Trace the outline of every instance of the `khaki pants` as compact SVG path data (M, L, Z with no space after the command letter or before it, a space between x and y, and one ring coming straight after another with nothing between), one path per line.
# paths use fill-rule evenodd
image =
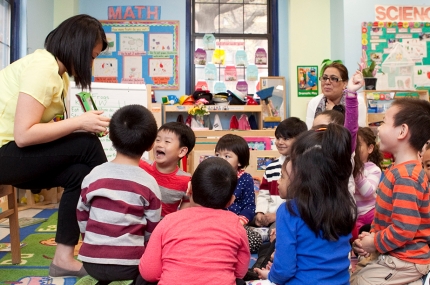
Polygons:
M414 284L422 284L421 277L429 272L430 268L430 264L426 265L416 264L404 261L389 255L379 255L371 256L370 260L367 260L367 264L363 263L358 263L356 269L350 279L350 285L363 285L376 284L391 285Z

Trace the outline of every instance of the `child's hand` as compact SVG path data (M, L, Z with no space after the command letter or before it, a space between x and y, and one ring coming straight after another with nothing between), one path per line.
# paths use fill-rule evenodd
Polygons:
M257 273L259 278L265 280L269 279L268 278L269 270L265 269L254 268L254 272Z
M355 74L351 77L348 83L347 88L350 91L355 92L361 88L364 84L364 80L363 76L361 72L357 70Z
M275 222L276 218L276 213L267 213L264 215L263 222L264 220L263 224L266 226L268 226L272 223Z
M276 239L276 229L274 229L276 228L272 229L269 235L269 239L271 243L272 242Z
M361 238L361 242L363 250L369 254L375 252L376 250L374 243L374 233L373 233L366 235Z
M271 268L273 263L270 261L269 260L265 268L266 269L270 271Z
M264 214L260 212L256 214L255 219L255 224L260 227L262 227L264 222Z

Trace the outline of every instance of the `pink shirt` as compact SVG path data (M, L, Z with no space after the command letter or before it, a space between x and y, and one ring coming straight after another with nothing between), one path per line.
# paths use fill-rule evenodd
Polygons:
M153 232L146 249L140 261L139 268L142 277L149 282L159 281L158 285L173 284L215 284L235 285L235 278L243 278L247 271L250 259L250 253L246 231L240 223L239 218L236 214L222 209L218 210L204 207L191 207L170 214L164 217Z

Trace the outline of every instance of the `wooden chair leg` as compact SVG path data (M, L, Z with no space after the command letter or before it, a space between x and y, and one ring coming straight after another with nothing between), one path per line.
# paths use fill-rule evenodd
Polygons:
M18 210L16 194L15 189L12 185L0 185L0 197L7 197L8 202L7 203L9 208L4 211L0 212L0 219L7 218L9 221L10 238L12 261L13 264L20 264L21 260L21 253L20 240L19 229Z
M14 264L20 264L21 262L21 255L20 236L19 231L18 212L16 192L13 188L12 191L8 196L8 205L9 209L13 209L13 214L9 217L10 231L11 248L12 262Z

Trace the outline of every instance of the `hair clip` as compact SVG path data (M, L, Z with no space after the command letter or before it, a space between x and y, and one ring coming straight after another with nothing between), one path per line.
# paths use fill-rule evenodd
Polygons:
M316 132L323 131L327 130L327 127L319 127L321 128L315 129Z

